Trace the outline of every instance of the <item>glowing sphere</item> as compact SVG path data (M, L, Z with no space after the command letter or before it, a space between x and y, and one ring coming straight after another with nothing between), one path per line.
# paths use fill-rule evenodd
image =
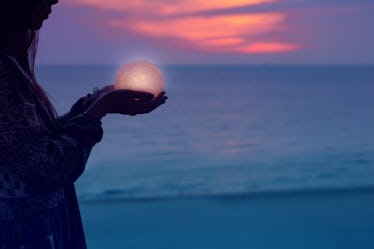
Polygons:
M116 78L115 89L125 89L139 91L143 91L151 93L156 96L164 90L164 80L161 72L159 68L154 64L150 62L146 61L135 61L124 65L119 71Z

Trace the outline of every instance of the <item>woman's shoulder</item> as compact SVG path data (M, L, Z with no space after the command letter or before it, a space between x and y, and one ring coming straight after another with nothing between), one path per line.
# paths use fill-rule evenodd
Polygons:
M3 85L9 83L8 81L15 78L19 78L21 75L21 73L17 65L16 60L12 57L6 54L0 52L0 84Z
M2 95L8 91L6 90L14 91L18 91L23 88L25 84L24 83L29 81L28 77L22 70L18 64L15 58L4 53L3 54L0 50L0 94L3 94Z
M24 101L23 95L22 95L20 86L23 85L20 79L19 72L11 57L0 53L0 106L1 104L0 110L2 113L7 112L8 114L12 113L16 115Z
M2 75L6 74L9 70L13 70L14 68L13 66L12 68L11 58L7 55L3 53L0 50L0 74Z
M4 52L0 49L0 66L4 67L8 67L13 69L15 68L14 57L13 57L10 55Z
M0 54L0 95L4 95L4 94L8 93L8 91L14 90L13 87L14 86L11 81L13 81L14 77L18 74L10 58L6 55Z

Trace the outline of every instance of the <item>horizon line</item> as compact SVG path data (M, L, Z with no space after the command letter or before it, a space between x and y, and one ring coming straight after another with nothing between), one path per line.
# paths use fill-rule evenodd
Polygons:
M161 63L157 66L164 67L223 67L241 67L245 66L252 67L374 67L374 63L281 63L229 63L225 64L217 63L206 63L202 64L192 63ZM50 66L57 67L61 66L62 67L78 67L82 66L97 67L103 66L108 67L120 67L123 65L119 64L99 63L95 64L91 63L48 63L50 64L44 63L36 63L35 66L38 67L46 67Z

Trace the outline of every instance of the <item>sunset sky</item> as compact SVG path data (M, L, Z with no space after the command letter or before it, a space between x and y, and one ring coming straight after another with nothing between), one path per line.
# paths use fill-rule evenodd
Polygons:
M54 8L49 20L45 23L40 36L40 47L38 60L40 64L117 64L133 59L149 59L160 64L374 64L374 33L371 27L374 23L374 0L162 0L104 0L62 0Z

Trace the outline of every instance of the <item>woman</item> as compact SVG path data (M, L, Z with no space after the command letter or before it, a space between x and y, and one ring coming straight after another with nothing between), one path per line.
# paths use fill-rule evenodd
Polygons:
M87 159L93 146L102 139L101 118L110 113L133 115L150 112L165 102L167 97L163 93L156 97L149 93L123 90L113 90L113 86L107 86L78 100L67 114L59 117L42 89L35 80L33 67L36 49L37 33L51 11L51 6L57 3L57 0L1 0L0 5L0 170L0 249L23 249L36 248L40 249L51 248L57 249L68 248L86 248L84 235L74 187L74 183L84 170Z

